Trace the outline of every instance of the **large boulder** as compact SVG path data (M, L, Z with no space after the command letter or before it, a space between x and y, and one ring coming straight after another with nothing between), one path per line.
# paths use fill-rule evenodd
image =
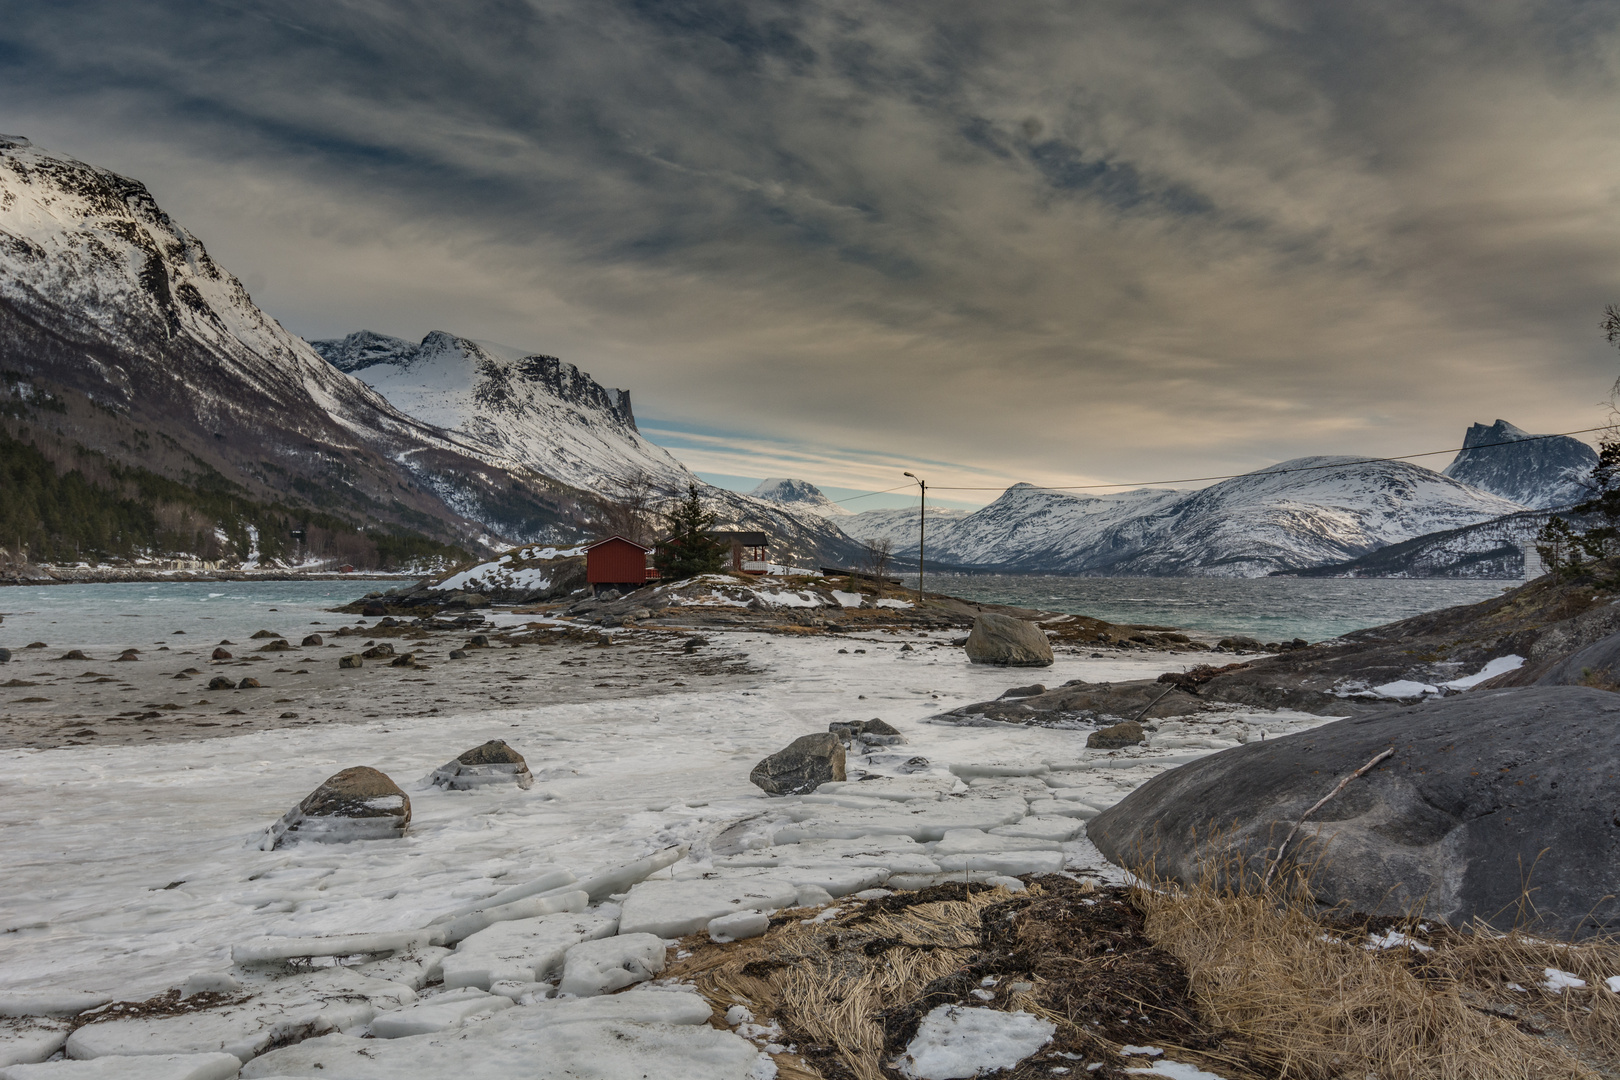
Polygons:
M293 808L268 830L260 847L271 850L295 839L331 842L401 837L411 820L410 798L385 774L373 768L361 766L346 769L330 777Z
M534 780L523 756L503 741L496 739L472 748L433 772L428 778L431 784L451 790L468 790L486 785L516 783L519 788L526 789L532 787Z
M844 748L837 735L830 733L818 733L800 737L784 749L760 761L751 772L750 781L770 795L794 795L812 792L823 783L846 780Z
M1004 666L1050 666L1054 661L1051 646L1043 631L1033 623L1012 617L983 612L977 618L965 646L969 661Z
M1145 867L1185 883L1196 880L1207 865L1263 877L1281 842L1305 810L1388 747L1395 752L1307 819L1288 847L1289 862L1324 856L1311 883L1319 900L1376 913L1422 912L1454 924L1477 917L1504 928L1514 925L1526 884L1543 933L1586 936L1620 917L1620 794L1613 779L1620 770L1620 695L1588 688L1556 686L1474 692L1327 724L1314 730L1236 747L1157 776L1090 823L1086 833L1106 858L1123 866Z
M1620 686L1620 632L1606 637L1557 661L1534 681L1536 686L1578 685L1609 689Z

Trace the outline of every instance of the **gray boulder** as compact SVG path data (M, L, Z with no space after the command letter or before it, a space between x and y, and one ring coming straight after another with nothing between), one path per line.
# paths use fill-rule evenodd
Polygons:
M906 741L901 731L879 718L866 721L857 721L835 722L829 724L829 732L839 738L841 742L847 745L851 740L858 740L869 745L899 745Z
M1043 631L1032 623L1012 617L983 612L977 618L965 646L969 661L1004 666L1050 666L1054 660L1050 644Z
M364 667L364 660L361 654L349 654L339 658L339 665L340 669L357 669Z
M534 780L523 756L503 741L498 739L486 742L463 753L429 775L428 783L451 790L468 790L493 784L515 783L521 790L532 787Z
M319 647L324 644L324 640L321 634L309 634L302 639L301 645L305 647Z
M800 737L784 749L760 761L751 772L750 781L770 795L792 795L812 792L823 783L846 780L844 749L838 737L831 733L818 733Z
M410 798L385 774L371 767L350 767L330 777L289 811L268 830L261 844L262 849L271 850L295 839L330 843L401 837L411 820Z
M1542 934L1587 936L1620 919L1620 803L1614 778L1620 770L1620 695L1583 687L1550 686L1473 692L1328 724L1313 730L1227 750L1157 776L1090 823L1086 834L1106 857L1119 865L1146 866L1185 883L1197 879L1206 861L1261 877L1280 843L1305 810L1387 747L1396 752L1307 819L1289 846L1289 862L1325 856L1311 883L1320 901L1389 915L1417 909L1456 925L1477 916L1503 929L1514 925L1526 878Z
M1117 749L1140 744L1145 741L1145 731L1136 720L1128 720L1095 731L1088 735L1086 745L1090 749Z

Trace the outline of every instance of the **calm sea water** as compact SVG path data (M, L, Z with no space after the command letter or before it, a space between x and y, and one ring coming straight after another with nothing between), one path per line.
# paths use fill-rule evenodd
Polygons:
M25 659L17 650L37 640L50 645L49 657L71 648L108 651L132 647L148 652L163 646L214 644L224 638L242 644L259 628L297 638L354 621L354 617L334 614L329 609L398 583L354 579L333 581L196 582L133 583L0 587L0 646L12 649L15 661Z
M1172 626L1224 634L1247 634L1265 642L1301 638L1316 641L1437 609L1482 601L1518 584L1506 581L1276 578L1244 579L1208 578L1106 578L994 575L928 576L929 588L965 598L1085 615L1112 622Z
M1476 602L1498 594L1511 583L1495 581L1338 579L1090 578L1044 576L929 576L930 588L968 598L1087 615L1113 622L1172 626L1219 633L1243 633L1268 641L1301 637L1314 641L1443 607ZM367 581L167 582L0 588L0 645L17 651L32 641L43 641L52 649L114 650L209 645L226 638L241 644L258 628L296 636L354 621L329 610L375 589L389 588L394 582Z

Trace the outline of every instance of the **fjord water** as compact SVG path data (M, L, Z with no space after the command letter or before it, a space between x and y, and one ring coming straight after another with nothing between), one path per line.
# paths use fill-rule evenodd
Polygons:
M1245 634L1266 642L1302 638L1314 642L1441 608L1479 602L1522 583L1499 580L1328 578L1099 578L1032 575L929 575L929 589L976 601L1001 603L1083 615L1118 623L1166 626L1220 634Z
M25 659L18 651L31 642L46 642L53 657L68 649L139 649L145 652L164 646L212 645L224 638L244 645L256 630L267 629L299 640L305 634L330 630L353 619L331 613L332 608L393 584L361 579L296 581L122 583L0 587L0 646L12 649L15 661Z
M1202 632L1251 635L1265 642L1301 637L1316 641L1447 606L1479 602L1517 584L1506 581L1351 579L1102 578L994 575L930 575L929 588L969 599L1081 614L1119 623L1173 626ZM330 609L396 583L352 579L309 581L123 583L0 588L0 645L15 651L33 641L44 641L53 649L113 649L208 644L227 638L242 645L259 628L293 636L333 629L349 620Z

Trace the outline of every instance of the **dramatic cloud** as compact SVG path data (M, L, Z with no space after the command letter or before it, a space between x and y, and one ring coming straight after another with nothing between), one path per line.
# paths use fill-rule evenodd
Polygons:
M0 128L142 179L291 330L315 337L365 327L407 337L437 328L563 356L633 394L704 470L756 477L784 470L843 487L890 487L906 463L926 463L936 484L1081 483L1241 470L1302 453L1401 453L1455 444L1467 422L1501 417L1540 431L1589 427L1618 367L1595 331L1602 305L1620 297L1620 7L1594 3L1230 0L970 3L839 0L489 0L478 2L56 0L11 6L0 30Z

